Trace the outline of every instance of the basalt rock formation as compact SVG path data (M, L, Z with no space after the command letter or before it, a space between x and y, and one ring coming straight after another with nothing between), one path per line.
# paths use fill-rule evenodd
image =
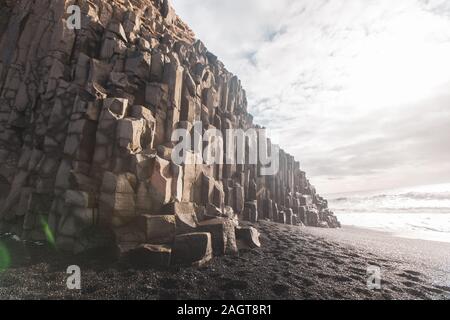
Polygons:
M132 259L139 257L139 261L155 265L166 266L172 263L201 265L213 255L237 253L237 243L244 241L250 246L259 246L258 233L254 228L239 228L239 219L254 221L267 219L282 223L323 227L338 227L339 223L327 206L327 201L318 195L293 156L281 151L279 157L280 171L274 176L260 176L258 165L236 165L174 164L170 157L174 144L171 140L172 131L177 128L192 129L194 121L202 121L204 129L257 128L248 112L246 95L238 78L226 70L223 64L198 40L190 29L176 14L168 0L0 0L0 215L1 231L19 235L22 239L53 242L59 249L80 252L113 241ZM67 22L72 13L67 8L77 4L81 10L81 29L71 29Z

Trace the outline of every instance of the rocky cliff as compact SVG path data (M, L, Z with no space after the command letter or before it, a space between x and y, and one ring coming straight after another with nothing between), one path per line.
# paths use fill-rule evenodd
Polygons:
M116 242L123 251L145 252L151 261L164 265L174 261L202 264L210 255L237 252L235 236L257 245L257 232L250 228L239 228L239 219L255 222L261 218L289 224L328 227L336 227L340 224L327 207L327 201L318 195L293 157L281 150L279 156L280 171L274 176L259 175L259 165L235 165L175 164L170 160L174 144L170 138L174 129L183 128L192 131L194 122L201 121L204 129L257 128L248 112L246 95L238 78L229 72L180 19L166 0L0 0L0 217L2 232L10 232L29 240L49 241L60 249L80 252L108 241ZM81 10L81 29L71 29L67 23L72 13L66 9L77 4ZM269 139L268 150L272 147Z

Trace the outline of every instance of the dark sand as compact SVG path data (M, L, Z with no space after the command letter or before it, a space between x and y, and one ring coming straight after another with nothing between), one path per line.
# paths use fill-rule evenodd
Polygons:
M41 250L33 250L25 254L19 244L9 246L16 264L0 275L0 299L288 299L450 299L450 282L448 276L450 244L395 238L388 234L361 229L351 228L328 230L304 228L262 222L255 225L261 232L262 249L240 251L239 257L227 257L215 258L208 266L201 268L173 269L164 271L146 270L135 270L117 263L108 263L102 258L92 260L84 258L51 258ZM66 288L66 268L72 264L78 264L82 270L82 291L71 291ZM375 265L382 268L382 289L373 291L367 288L367 265ZM34 257L26 259L29 253Z

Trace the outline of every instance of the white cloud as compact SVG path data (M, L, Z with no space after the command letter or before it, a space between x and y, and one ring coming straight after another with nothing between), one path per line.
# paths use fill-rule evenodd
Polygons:
M210 1L188 0L173 0L176 10L211 50L223 60L229 69L241 78L249 97L249 108L257 121L278 133L283 147L303 163L303 168L310 173L313 183L326 192L343 191L365 188L383 188L402 184L431 183L450 178L450 172L443 162L449 155L441 141L449 142L450 131L443 129L436 131L435 127L449 122L450 97L444 94L450 86L450 6L446 0L381 0L377 1L355 0L306 0L298 1L246 0Z

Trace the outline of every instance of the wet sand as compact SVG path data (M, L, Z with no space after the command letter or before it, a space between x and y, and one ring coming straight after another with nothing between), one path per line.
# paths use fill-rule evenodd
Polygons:
M310 234L347 245L351 248L355 248L381 256L394 262L396 261L411 265L415 269L427 274L432 281L437 285L441 284L450 286L450 243L399 237L392 233L384 232L354 227L350 227L344 226L341 230L329 229L323 229L309 228L304 231Z
M397 238L387 234L363 229L347 228L336 230L305 228L275 224L270 222L262 222L253 225L261 231L262 249L242 250L237 258L230 256L215 258L207 266L200 268L173 268L164 271L152 270L136 270L116 262L109 262L103 257L54 258L48 251L34 249L26 252L19 244L8 245L14 259L14 264L0 275L0 299L215 299L292 299L450 299L450 283L446 277L450 252L450 244ZM78 291L68 290L66 286L66 268L72 264L80 265L82 273L82 289ZM369 290L367 286L367 269L368 265L379 266L382 273L381 290Z

